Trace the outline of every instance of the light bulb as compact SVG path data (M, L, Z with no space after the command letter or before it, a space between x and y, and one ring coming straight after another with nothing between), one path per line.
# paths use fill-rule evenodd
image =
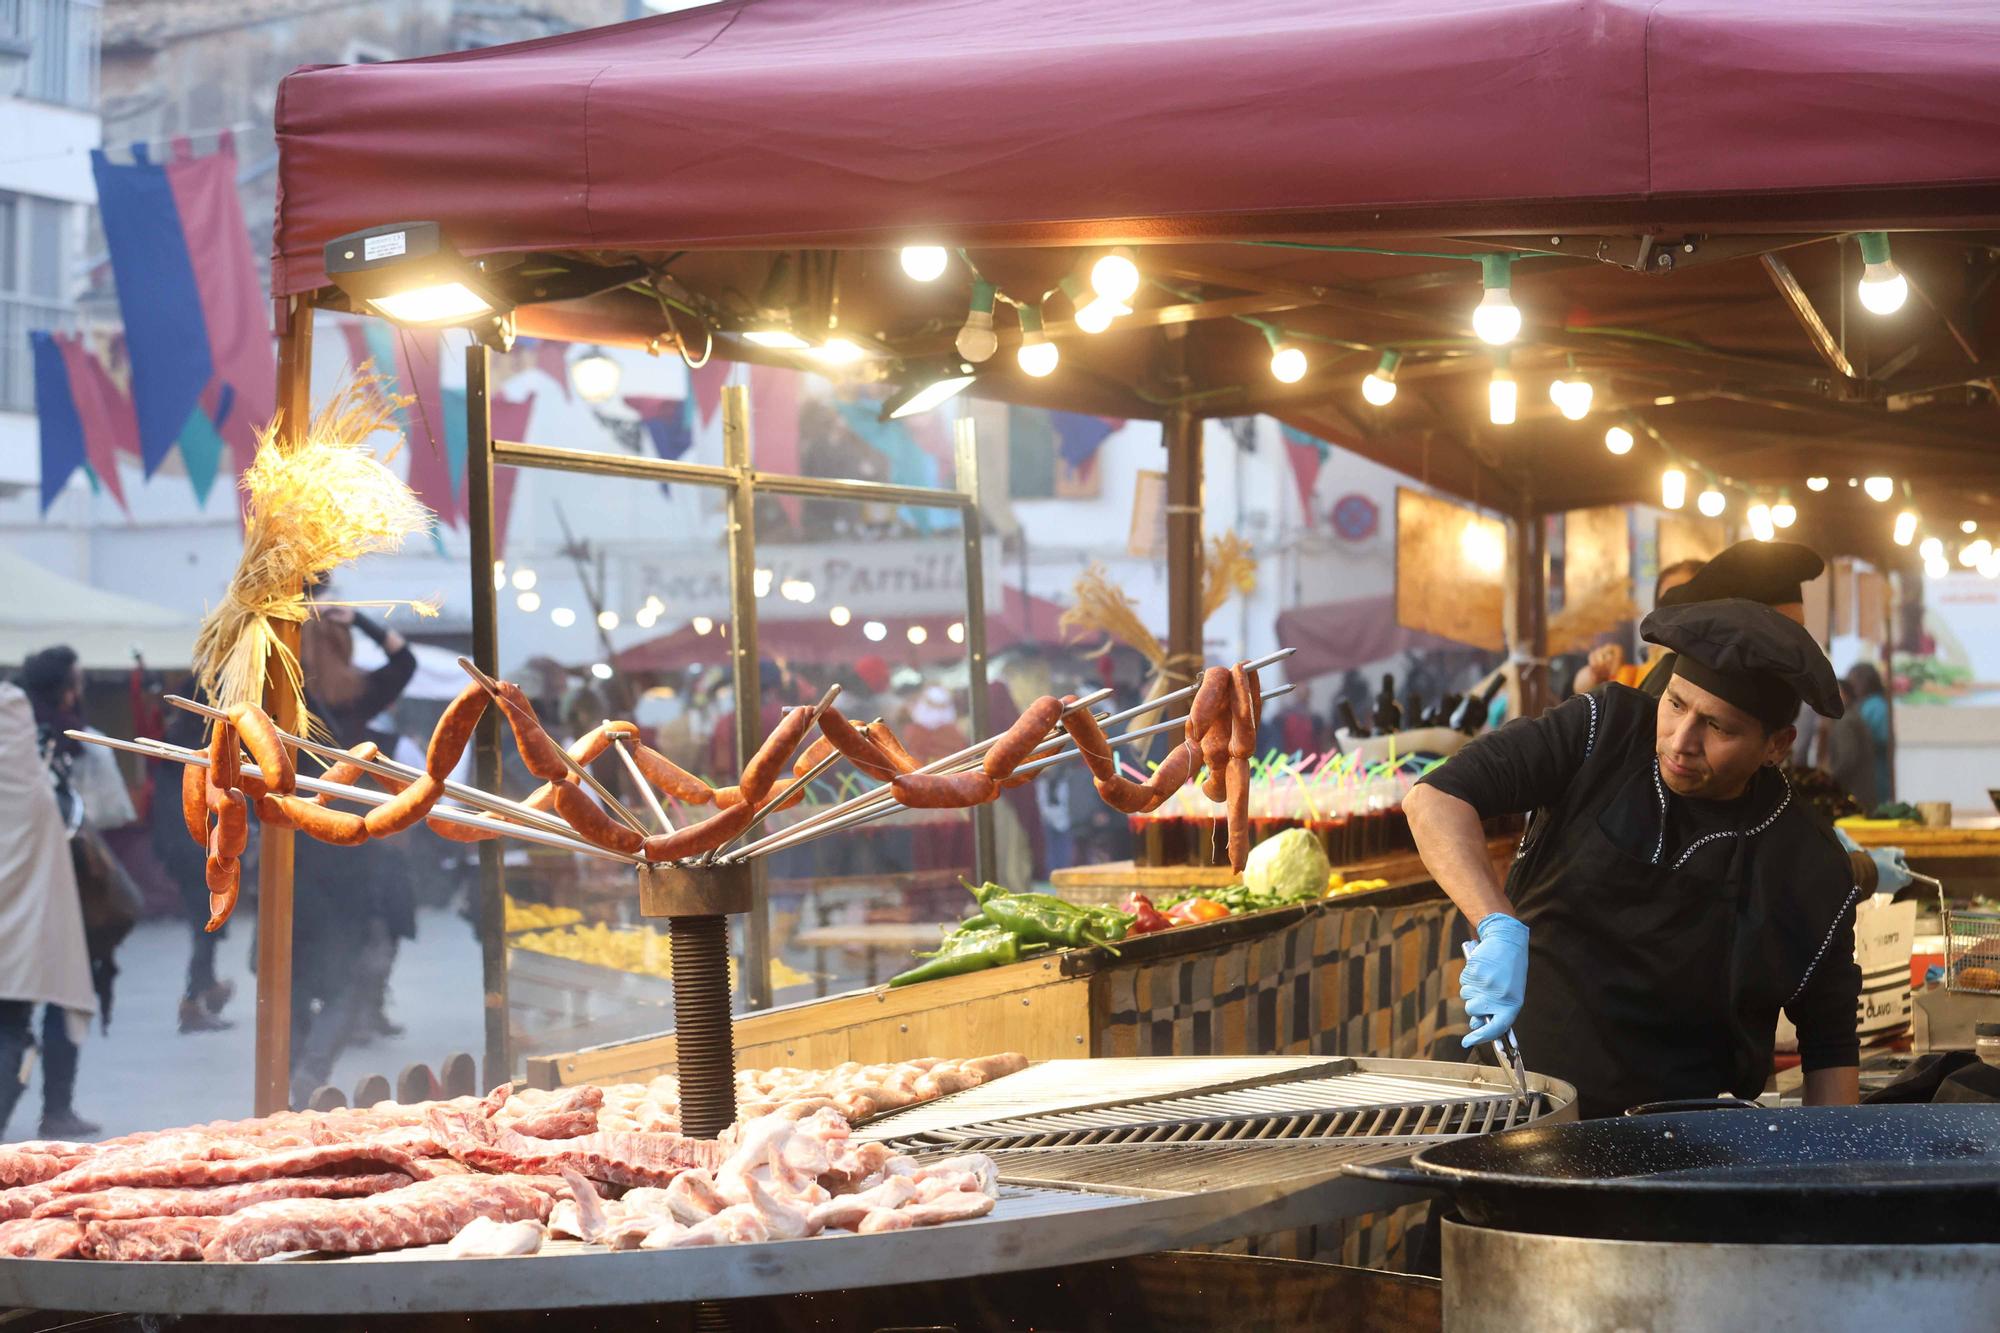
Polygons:
M715 627L712 619L704 615L698 615L691 618L690 625L697 636L706 636Z
M1140 274L1129 250L1119 247L1099 258L1093 265L1090 272L1090 284L1098 296L1121 305L1129 305L1139 289Z
M767 597L771 589L774 576L774 572L768 568L754 568L753 573L753 592L755 597L761 599Z
M1613 426L1607 430L1604 439L1605 446L1610 453L1621 456L1629 453L1634 446L1635 439L1631 431L1623 426Z
M1867 477L1863 483L1863 489L1870 499L1879 502L1887 502L1894 493L1894 482L1890 477L1877 475Z
M516 602L517 607L521 612L532 613L540 609L541 603L541 594L531 591L517 593Z
M1806 482L1808 489L1815 492L1822 492L1828 489L1829 479L1824 476L1809 476Z
M984 281L975 281L967 317L956 338L955 345L958 352L966 361L977 363L985 361L994 355L998 348L998 339L994 329L994 306L996 287Z
M812 352L813 357L822 364L837 366L851 365L867 357L866 349L851 339L839 335L828 339Z
M1981 539L1961 547L1957 555L1958 562L1963 567L1972 568L1992 549L1991 543Z
M611 679L614 673L612 668L608 663L602 662L592 663L590 671L594 678L601 681L607 681Z
M843 627L849 624L851 619L851 612L849 608L843 605L836 605L829 608L829 621L837 627Z
M495 561L493 570L494 576L494 586L496 591L504 589L507 585L507 575L505 569L504 561Z
M1489 387L1489 417L1493 425L1512 425L1516 419L1518 387L1510 372L1505 367L1495 367Z
M945 247L921 245L902 247L900 255L901 265L907 276L919 282L931 282L943 275L949 258Z
M1980 574L1985 578L1992 579L2000 576L2000 551L1995 551L1982 558L1977 567Z
M1898 546L1909 546L1914 541L1919 516L1914 511L1906 509L1898 513L1894 523L1893 538Z
M1520 332L1522 317L1511 296L1511 257L1503 255L1482 255L1483 281L1483 295L1471 317L1476 334L1488 344L1499 345L1511 342Z
M1719 517L1726 509L1726 499L1723 493L1712 487L1704 489L1697 499L1697 510L1706 517Z
M1751 505L1746 512L1746 519L1754 538L1761 542L1768 542L1775 538L1775 529L1769 504L1758 502Z
M1947 577L1950 573L1950 564L1941 556L1925 559L1924 565L1926 576L1935 579L1941 579Z
M622 368L618 363L600 350L593 350L569 366L571 384L579 398L591 403L606 402L616 392L622 377Z
M518 590L524 591L532 589L536 586L538 575L533 569L522 568L515 571L511 577L512 585Z
M1969 519L1962 520L1959 526L1962 533L1969 535L1976 533L1978 529L1978 523L1974 520Z
M1928 536L1918 545L1919 556L1927 562L1936 559L1942 559L1944 555L1944 548L1942 540L1935 536Z
M551 621L557 628L567 628L575 624L576 614L572 609L565 607L556 607L551 612Z
M1474 569L1489 573L1498 572L1505 564L1505 542L1492 525L1473 520L1461 531L1461 556Z
M1551 395L1563 416L1572 421L1581 420L1588 415L1594 398L1594 388L1587 379L1556 380L1551 386ZM1562 392L1558 396L1556 385L1562 385Z
M656 623L659 613L647 606L641 608L634 615L634 624L641 628L650 628Z
M609 631L618 628L620 621L620 616L616 611L607 609L598 613L595 621L602 630Z
M1131 308L1122 304L1101 298L1084 304L1075 311L1075 323L1082 332L1094 335L1106 331L1117 317L1131 313Z
M885 639L887 634L887 627L880 621L871 620L866 622L863 627L864 637L873 642L879 642Z
M1776 527L1780 529L1788 529L1795 523L1797 516L1796 508L1787 500L1779 500L1771 509L1772 519Z
M919 624L907 627L906 636L911 645L920 645L926 642L928 636L925 628Z
M1908 297L1908 283L1890 257L1890 246L1887 234L1882 232L1862 232L1858 237L1864 261L1864 271L1858 287L1858 295L1864 307L1878 315L1892 314L1902 307Z
M1283 383L1298 383L1308 371L1308 361L1303 351L1291 345L1274 343L1270 366L1273 377Z
M1391 349L1383 353L1376 369L1365 377L1361 386L1364 399L1373 406L1382 407L1393 401L1397 392L1396 376L1401 354Z
M953 622L946 627L946 636L949 641L955 644L963 644L965 637L965 628L963 622Z
M1684 506L1686 498L1687 474L1679 468L1667 468L1662 475L1662 507L1671 510L1679 510Z
M1044 378L1055 370L1060 360L1059 350L1045 335L1039 307L1023 306L1018 309L1024 340L1017 352L1017 361L1022 371L1031 377Z

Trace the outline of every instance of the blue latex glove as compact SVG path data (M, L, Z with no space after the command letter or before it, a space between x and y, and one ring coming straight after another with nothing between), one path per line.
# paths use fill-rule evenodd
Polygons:
M1878 881L1876 893L1893 893L1912 883L1912 875L1907 863L1904 849L1895 847L1883 847L1870 850L1867 854L1877 867Z
M1461 1043L1466 1049L1501 1037L1512 1028L1523 1006L1528 958L1529 927L1516 918L1499 912L1485 916L1476 927L1478 942L1470 947L1461 979L1461 996L1474 1026Z
M1850 853L1862 850L1858 843L1842 828L1836 825L1833 830L1840 845Z

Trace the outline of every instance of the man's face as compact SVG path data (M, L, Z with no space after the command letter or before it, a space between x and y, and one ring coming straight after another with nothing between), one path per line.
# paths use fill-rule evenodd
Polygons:
M1662 781L1678 795L1694 799L1729 800L1741 794L1760 766L1777 760L1790 751L1795 730L1791 725L1770 733L1753 717L1714 694L1677 675L1670 680L1656 715L1656 751Z

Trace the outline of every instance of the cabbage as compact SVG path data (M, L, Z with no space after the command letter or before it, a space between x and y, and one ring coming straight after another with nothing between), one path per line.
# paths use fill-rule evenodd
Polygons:
M1325 893L1332 867L1320 840L1307 829L1288 829L1258 844L1249 853L1243 874L1244 883L1256 896L1283 901L1317 898Z

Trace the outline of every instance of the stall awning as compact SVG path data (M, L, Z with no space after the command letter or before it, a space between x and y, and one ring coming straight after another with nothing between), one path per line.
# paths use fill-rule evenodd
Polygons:
M1287 677L1297 682L1382 662L1403 653L1436 650L1477 651L1467 644L1401 626L1396 620L1394 595L1389 595L1298 607L1280 613L1276 625L1277 641L1297 651L1284 667Z
M160 606L68 579L9 551L0 548L0 626L0 663L19 664L29 655L47 647L66 644L77 652L85 670L117 670L131 667L136 649L153 669L187 668L197 625L194 619Z
M396 220L436 220L461 249L478 252L885 246L932 234L965 245L1369 233L1783 221L1834 230L1894 215L1917 225L1975 225L1999 212L2000 136L1981 131L2000 114L2000 9L1967 0L1863 4L1850 0L1470 0L1420 6L1384 0L1106 0L1056 7L1043 0L735 1L531 42L407 61L304 69L283 81L276 113L281 166L272 285L282 295L322 284L321 246L341 233Z

